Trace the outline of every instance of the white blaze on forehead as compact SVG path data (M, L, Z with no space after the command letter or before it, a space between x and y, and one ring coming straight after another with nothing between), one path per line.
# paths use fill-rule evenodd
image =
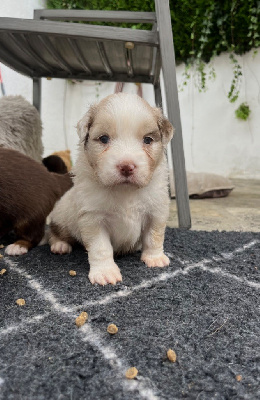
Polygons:
M108 116L113 119L113 124L114 122L116 130L120 135L132 133L133 134L139 130L147 125L152 127L156 127L156 121L151 107L146 103L137 95L126 95L122 94L120 95L114 96L109 99L108 100L105 105L105 111Z

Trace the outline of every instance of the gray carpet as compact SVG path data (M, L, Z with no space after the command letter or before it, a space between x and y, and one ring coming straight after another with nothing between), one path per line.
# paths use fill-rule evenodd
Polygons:
M167 229L165 247L172 264L166 269L149 269L139 261L140 253L118 258L117 262L121 269L123 280L121 285L104 287L92 286L88 280L88 267L84 250L79 247L69 255L61 256L51 254L48 245L39 247L18 258L5 257L0 259L0 269L6 268L7 272L0 280L0 400L97 399L113 399L117 400L154 399L260 399L259 297L260 281L260 233L208 232L181 231ZM75 324L75 319L83 311L88 311L89 321L79 329ZM136 379L130 380L125 378L126 369L135 366L139 372ZM178 361L171 363L165 356L169 348L175 349ZM109 323L117 324L119 331L112 337L106 330ZM26 305L20 307L15 303L17 298L25 298ZM72 277L67 273L71 269L78 271L76 277Z

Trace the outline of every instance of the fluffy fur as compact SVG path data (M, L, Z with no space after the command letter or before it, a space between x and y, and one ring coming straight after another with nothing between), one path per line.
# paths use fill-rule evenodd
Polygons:
M82 243L88 252L90 267L89 278L91 282L103 285L110 283L114 284L122 279L121 273L113 258L113 253L125 253L142 249L141 259L150 267L163 267L169 265L169 260L163 251L164 233L169 210L168 178L165 149L173 134L173 128L169 121L163 116L160 109L154 108L138 96L120 93L109 96L101 101L98 105L92 106L79 123L77 127L80 140L78 157L74 170L74 186L56 205L51 215L51 232L50 243L52 252L61 254L71 252L74 240Z
M20 255L25 253L40 242L44 234L45 222L46 218L53 208L55 203L72 185L72 181L69 175L59 175L48 172L46 168L32 159L14 150L0 148L0 238L14 229L18 241L6 247L5 252L9 255Z
M30 157L41 163L43 150L42 139L42 126L40 116L36 108L29 103L21 96L5 96L0 99L0 147L3 147L16 150Z

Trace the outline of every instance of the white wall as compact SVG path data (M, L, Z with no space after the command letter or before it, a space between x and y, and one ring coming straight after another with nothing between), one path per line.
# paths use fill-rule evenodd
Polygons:
M0 17L5 17L22 18L29 19L33 18L33 13L34 9L40 8L44 8L45 4L45 0L0 0ZM20 94L24 96L28 101L32 101L32 82L30 78L27 78L19 74L8 68L4 65L0 64L5 87L7 94Z
M208 83L208 89L205 93L198 91L194 84L194 75L186 87L179 95L184 139L186 166L189 171L217 173L233 177L260 178L260 51L254 56L252 51L240 57L236 56L242 68L243 74L239 97L235 103L230 103L227 96L233 76L231 65L227 54L223 54L215 60L216 80ZM235 111L242 102L247 102L251 110L251 115L247 121L243 121L236 118ZM177 68L178 80L181 84L184 65Z
M253 58L253 51L241 57L237 57L243 68L243 79L239 98L233 105L228 101L227 96L232 78L232 69L227 55L222 55L215 60L216 80L208 84L208 91L200 93L191 79L184 91L180 91L179 95L183 132L185 154L187 170L195 172L210 172L232 177L260 178L260 52ZM86 111L89 104L115 91L115 83L104 83L100 85L94 82L71 83L56 79L50 80L42 79L42 116L44 131L43 141L46 155L58 150L62 150L69 147L75 160L78 140L75 127L77 122ZM26 18L33 18L33 8L44 8L45 0L0 0L0 16ZM32 101L32 84L31 80L13 71L1 64L2 74L7 94L22 94L27 100ZM241 103L246 101L252 111L248 121L241 121L236 118L234 111ZM153 105L154 101L153 93L151 85L145 85L143 90L145 98ZM177 80L181 85L184 66L177 67ZM136 91L135 85L127 84L126 91Z

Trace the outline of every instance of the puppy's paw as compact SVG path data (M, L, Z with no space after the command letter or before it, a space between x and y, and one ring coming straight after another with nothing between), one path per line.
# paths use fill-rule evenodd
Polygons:
M93 284L98 283L96 284L103 285L110 284L114 285L118 282L122 281L122 275L121 275L119 267L113 262L112 262L107 265L103 266L97 266L93 267L93 266L90 268L89 277L90 282Z
M13 256L17 256L25 254L28 252L28 248L24 246L14 243L9 245L8 245L5 250L5 253L8 255Z
M72 250L72 246L66 242L62 241L57 241L51 245L51 252L57 254L66 254L71 252Z
M155 255L150 254L146 253L143 253L141 257L141 260L149 267L164 267L169 265L170 263L170 261L168 257L163 253Z

